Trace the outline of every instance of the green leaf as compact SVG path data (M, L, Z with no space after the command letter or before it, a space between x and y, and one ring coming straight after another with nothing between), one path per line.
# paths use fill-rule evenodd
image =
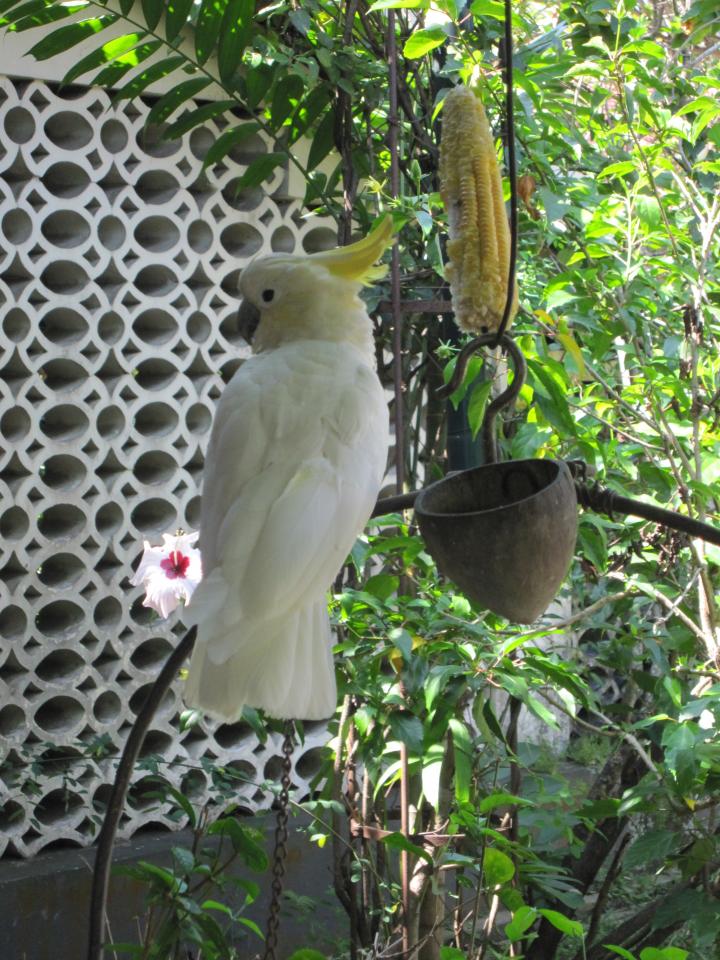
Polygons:
M289 135L289 143L292 144L305 134L310 127L325 111L331 101L331 94L326 86L322 85L312 90L309 94L300 101L293 115Z
M229 0L223 19L220 33L217 62L221 80L226 83L231 79L241 63L243 52L250 41L252 35L253 17L255 10L255 0Z
M209 149L204 159L203 169L220 162L231 150L258 130L260 125L253 121L243 123L224 132Z
M548 909L539 909L539 913L554 927L564 934L574 937L582 938L584 934L582 923L573 920L556 911Z
M426 800L437 811L440 798L440 783L444 754L444 743L431 744L429 749L424 752L422 759L422 769L421 773L422 789Z
M414 59L422 57L430 51L440 46L447 40L448 36L441 26L436 26L426 29L421 29L412 34L407 40L403 49L403 55L409 59Z
M558 730L558 722L556 718L548 708L540 700L529 694L524 701L529 709L540 719L549 726Z
M29 54L37 60L42 61L69 50L74 46L117 22L118 16L97 17L66 25L58 28L46 36L30 49Z
M307 167L309 172L314 170L325 158L330 153L334 146L335 113L331 107L327 112L321 121L314 135L308 156Z
M69 84L85 73L112 61L136 47L147 35L143 33L131 33L113 39L102 45L99 49L94 51L82 59L65 74L62 83ZM160 44L157 41L154 45L154 49L158 48Z
M688 951L681 948L669 946L661 948L649 947L643 949L640 953L640 960L685 960L689 955Z
M217 116L225 114L238 106L235 100L224 100L205 104L186 112L176 121L167 127L163 133L163 139L175 139L181 137L190 130ZM210 149L215 147L221 138L220 137ZM255 124L256 130L259 125Z
M538 915L535 909L527 905L523 905L514 912L512 921L506 925L504 930L505 934L512 943L522 938L525 933L536 920Z
M515 873L515 866L509 856L501 851L493 847L488 847L485 851L483 858L483 874L485 884L490 890L511 880Z
M0 15L9 7L13 8L8 11L7 16L0 19L0 24L10 23L14 23L41 13L47 10L48 6L48 0L29 0L16 6L18 0L6 0L6 3L0 3Z
M611 177L621 177L631 173L635 172L636 166L634 161L627 160L612 163L602 169L597 175L597 180L607 179Z
M163 786L166 792L184 812L188 818L189 824L192 828L196 826L197 818L195 810L190 800L176 788L168 784Z
M157 101L151 109L146 121L148 125L163 123L188 100L190 100L202 90L208 86L211 81L209 77L196 77L180 83Z
M406 711L393 711L389 717L389 725L394 738L406 744L410 752L416 755L421 755L423 748L423 726L421 720Z
M236 853L240 855L248 867L257 872L261 872L267 869L269 863L267 855L263 848L259 845L248 830L242 827L238 821L232 817L222 817L209 826L208 835L221 835L229 838Z
M165 18L165 35L169 44L174 42L187 22L195 0L169 0Z
M609 944L603 944L604 948L611 951L615 953L626 960L637 960L636 956L629 951L624 948L620 946Z
M257 108L271 87L274 80L275 72L275 68L262 63L248 71L245 82L247 106L253 111Z
M378 574L369 578L365 585L365 590L375 596L383 602L389 599L397 590L399 586L399 577L394 575L386 574Z
M164 59L153 64L134 77L123 87L115 93L115 100L132 99L152 84L169 75L181 66L185 65L186 61L184 57L175 55Z
M547 419L564 433L574 437L576 433L576 426L569 409L564 390L547 368L537 361L531 360L527 363L534 376L544 389L547 398L543 397L541 393L536 392L536 399Z
M504 792L497 792L489 795L482 800L478 807L479 814L485 814L499 806L533 806L532 801Z
M195 866L195 858L191 851L185 848L176 846L171 849L172 855L182 871L186 873L191 873Z
M440 960L467 960L467 955L466 951L460 950L456 947L448 946L440 946Z
M302 78L296 75L291 75L282 79L276 86L273 95L270 110L273 129L278 130L290 116L296 108L299 99L304 91L304 84Z
M249 918L240 916L236 918L236 922L246 927L254 932L260 939L265 940L265 935L255 921L254 921ZM223 937L222 947L226 947L227 943Z
M201 904L201 909L206 910L214 910L222 913L231 918L234 916L232 909L227 905L212 899L208 899Z
M478 18L489 17L504 22L505 16L504 4L498 0L474 0L470 7L470 11L473 17Z
M375 0L368 10L371 12L379 10L396 9L416 9L420 8L425 9L429 8L430 0Z
M422 858L432 864L432 856L423 848L413 843L399 832L394 832L382 838L382 842L388 847L399 852L404 851L409 853L414 856Z
M87 2L83 1L69 6L62 6L54 3L46 5L45 9L31 16L27 15L18 20L14 18L12 30L19 33L42 26L46 26L60 20L66 19L75 13L87 10Z
M455 793L458 803L469 803L472 778L473 754L472 740L466 724L455 718L450 718L449 725L453 741L455 765Z
M472 390L469 400L467 410L468 423L471 429L472 439L475 440L482 426L484 416L488 400L490 396L492 387L492 381L486 380L476 385Z
M716 99L708 95L704 95L690 101L677 111L675 116L682 116L694 112L703 112L706 110L711 110L717 108L718 104Z
M278 152L274 152L263 155L252 161L245 172L236 182L236 190L241 190L258 186L268 179L275 169L286 161L286 154Z
M214 49L218 39L228 0L202 0L197 19L195 30L195 47L198 63L202 65L207 61Z
M164 7L164 0L141 0L142 12L149 30L154 31L160 20Z

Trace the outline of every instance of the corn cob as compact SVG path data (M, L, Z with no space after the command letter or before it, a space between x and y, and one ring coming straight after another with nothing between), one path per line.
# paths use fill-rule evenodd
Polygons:
M446 275L449 281L456 320L463 331L478 333L494 332L499 328L506 302L510 252L510 231L502 193L502 185L493 138L482 103L468 87L458 86L447 95L443 107L443 120L439 167L441 196L448 216L448 234ZM516 285L509 322L517 312L517 289Z

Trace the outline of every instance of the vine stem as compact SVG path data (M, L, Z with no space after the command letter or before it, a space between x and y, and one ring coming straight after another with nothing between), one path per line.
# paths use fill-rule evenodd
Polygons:
M121 756L99 837L94 867L90 906L87 960L102 960L105 929L105 915L114 842L134 767L144 740L156 711L178 673L180 667L192 650L196 634L196 627L192 626L185 634L162 668L138 714L130 732Z

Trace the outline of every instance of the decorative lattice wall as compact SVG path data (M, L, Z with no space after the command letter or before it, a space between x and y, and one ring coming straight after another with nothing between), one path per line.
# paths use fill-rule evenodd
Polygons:
M145 537L158 543L161 532L197 527L200 477L213 408L243 349L235 331L238 270L257 252L322 249L335 239L329 227L301 220L279 169L263 188L236 193L232 180L268 145L260 135L244 142L225 163L202 173L203 157L222 129L222 121L195 130L180 143L164 141L157 130L143 132L144 104L111 106L108 95L95 89L55 92L44 83L0 79L0 753L0 851L27 857L52 842L91 843L114 770L112 759L80 763L85 743L117 753L155 675L183 628L176 621L162 622L141 605L141 592L127 584ZM257 785L277 772L278 741L271 739L263 748L244 725L217 727L203 723L183 734L178 732L179 684L161 707L143 752L161 757L161 772L198 802L208 794L209 782L199 763L203 757L236 767L255 781L240 786L237 799L250 810L268 801ZM126 837L148 823L174 825L142 790L146 771L139 771L121 833ZM324 730L311 730L296 768L299 786L313 772Z

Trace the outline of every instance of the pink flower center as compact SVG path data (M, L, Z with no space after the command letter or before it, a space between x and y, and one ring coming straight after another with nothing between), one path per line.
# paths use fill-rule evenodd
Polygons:
M185 578L187 570L190 564L190 557L184 555L179 551L171 551L168 558L161 560L160 565L169 579Z

